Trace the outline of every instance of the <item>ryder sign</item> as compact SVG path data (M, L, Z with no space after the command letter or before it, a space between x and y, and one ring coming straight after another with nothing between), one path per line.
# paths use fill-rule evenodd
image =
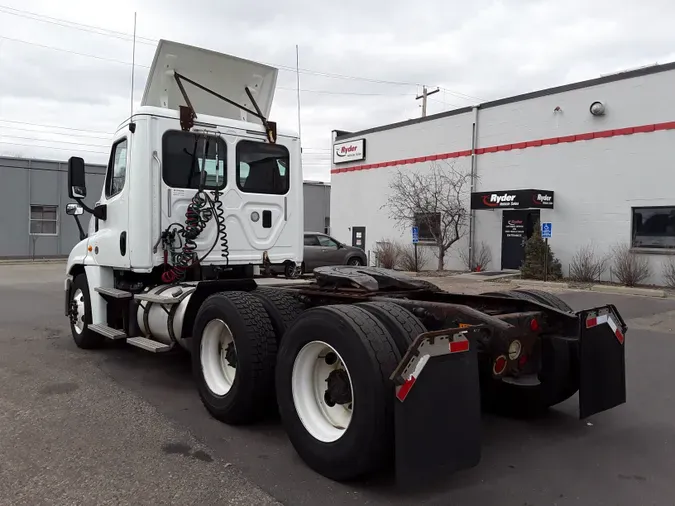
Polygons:
M471 194L471 209L525 209L529 208L544 209L552 209L554 206L554 192L549 190L525 189L520 189L516 190L506 190L487 192L477 192Z
M358 139L339 143L334 145L333 150L333 164L337 164L358 161L365 159L365 139Z

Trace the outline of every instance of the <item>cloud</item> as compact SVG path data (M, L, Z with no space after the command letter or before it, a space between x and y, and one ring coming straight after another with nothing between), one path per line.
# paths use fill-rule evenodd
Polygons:
M17 0L5 0L0 11L0 127L0 153L21 151L22 155L66 159L70 148L85 150L83 157L106 160L106 134L113 131L129 111L131 44L134 11L139 12L135 96L140 99L157 38L170 39L280 66L279 79L271 118L287 128L297 128L295 45L300 46L302 132L306 178L329 180L331 131L337 129L356 130L419 116L421 84L442 89L429 100L429 114L647 64L674 60L675 33L669 28L675 6L670 0L654 0L638 3L627 0L476 0L472 2L430 0L425 3L344 0L336 5L296 0L261 0L254 5L235 1L121 0L112 4L35 0L29 8ZM26 132L12 129L18 126L1 120L19 121L39 125L58 125L82 130L61 130L24 125ZM52 17L48 19L27 14L25 10ZM113 31L103 35L91 25ZM97 58L72 54L85 53Z

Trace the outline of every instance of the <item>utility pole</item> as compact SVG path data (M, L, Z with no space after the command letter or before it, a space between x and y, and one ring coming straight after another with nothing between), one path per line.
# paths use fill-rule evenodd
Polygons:
M426 85L423 86L423 91L422 95L416 96L416 100L422 99L422 117L426 117L427 105L427 98L430 94L431 95L440 91L439 87L429 93Z

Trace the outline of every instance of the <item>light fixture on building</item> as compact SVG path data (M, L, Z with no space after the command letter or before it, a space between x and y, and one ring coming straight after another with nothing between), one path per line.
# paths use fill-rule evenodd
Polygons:
M594 101L590 106L590 111L592 115L597 116L601 116L605 114L605 106L602 102L598 101Z

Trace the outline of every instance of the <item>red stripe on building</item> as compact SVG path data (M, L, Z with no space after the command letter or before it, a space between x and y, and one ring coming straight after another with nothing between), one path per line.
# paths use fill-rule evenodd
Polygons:
M475 155L483 155L491 153L519 149L525 149L546 146L561 143L568 143L635 134L675 129L675 121L646 125L578 134L544 139L540 139L516 143L479 148L475 149ZM366 165L354 166L346 168L333 168L330 173L335 174L346 172L365 170L382 167L419 163L428 161L471 156L472 150L463 150L454 152L424 156Z

